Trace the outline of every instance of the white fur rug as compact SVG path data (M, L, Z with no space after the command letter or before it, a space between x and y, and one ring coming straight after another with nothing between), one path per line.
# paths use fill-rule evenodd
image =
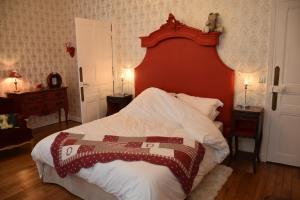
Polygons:
M217 196L222 187L226 182L229 177L232 173L233 170L231 168L224 165L218 165L208 174L207 174L196 188L192 193L188 200L214 200Z

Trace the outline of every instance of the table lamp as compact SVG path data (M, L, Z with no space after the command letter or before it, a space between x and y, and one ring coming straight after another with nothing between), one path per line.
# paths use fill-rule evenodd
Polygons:
M11 78L14 78L15 90L14 92L16 93L21 91L18 90L17 82L17 79L22 77L16 70L12 70L9 74L10 79Z
M121 95L125 96L124 89L124 83L125 75L124 70L122 70L120 78L121 78Z
M132 81L134 77L133 70L130 68L124 68L122 69L121 70L121 76L120 74L121 82L121 95L125 96L124 87L124 81L127 81L127 83L131 83L129 82Z
M247 105L247 92L249 83L248 79L245 79L244 82L244 104L242 106L243 109L246 109L250 107Z

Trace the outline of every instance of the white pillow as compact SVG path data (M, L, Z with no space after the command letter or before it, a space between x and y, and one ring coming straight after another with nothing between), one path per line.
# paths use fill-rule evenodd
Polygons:
M213 121L215 121L215 120L220 113L216 108L215 111L214 110L209 118Z
M214 121L217 116L219 115L219 111L217 109L218 107L222 107L224 105L220 100L211 98L207 98L191 96L183 93L179 93L181 94L177 94L177 98L191 106L195 108L205 115L210 119Z

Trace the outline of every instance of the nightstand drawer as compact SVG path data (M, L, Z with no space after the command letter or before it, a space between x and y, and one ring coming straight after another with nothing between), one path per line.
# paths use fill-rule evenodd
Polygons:
M257 128L257 124L255 120L236 120L235 123L234 128L233 126L232 134L235 136L254 137L256 136L257 132L256 133Z
M234 111L233 114L233 118L239 120L257 120L259 116L259 114L257 113L249 113L237 111Z
M132 100L132 95L120 95L118 96L107 96L106 101L107 99L107 112L106 116L108 116L114 114L118 112L123 108L127 106Z

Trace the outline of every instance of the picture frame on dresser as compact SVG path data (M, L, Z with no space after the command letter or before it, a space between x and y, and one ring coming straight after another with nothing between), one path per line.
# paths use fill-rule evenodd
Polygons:
M47 84L49 88L60 88L62 84L62 78L59 73L51 72L53 73L50 73L47 77Z

